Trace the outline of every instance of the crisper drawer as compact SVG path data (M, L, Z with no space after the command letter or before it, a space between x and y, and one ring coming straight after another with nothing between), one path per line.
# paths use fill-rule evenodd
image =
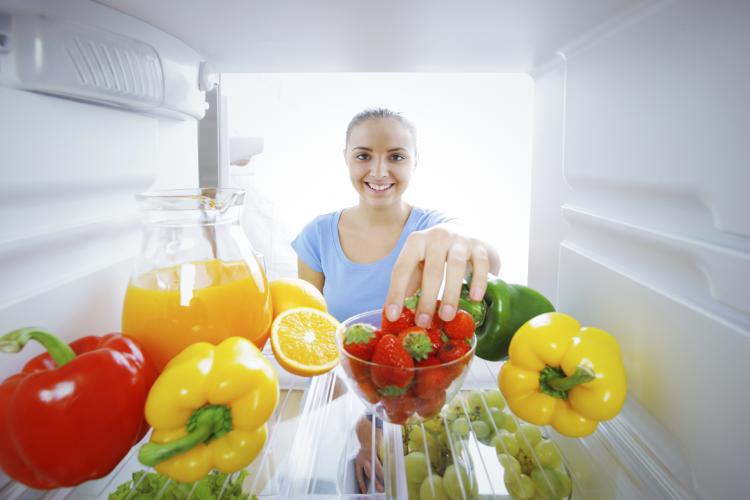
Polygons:
M43 499L75 499L98 498L128 499L247 498L270 499L335 498L486 498L663 499L696 498L690 487L690 472L680 464L680 452L661 425L648 416L631 397L620 416L600 426L597 432L584 439L567 438L545 428L529 428L508 412L495 383L501 364L475 359L459 396L446 406L441 415L421 424L401 426L366 417L364 405L347 388L337 370L311 379L288 376L276 363L270 351L265 353L282 376L282 392L278 407L269 422L269 437L263 451L244 472L212 477L213 495L207 484L178 485L138 463L136 447L108 477L72 488L45 492L29 490L19 484L7 483L0 488L0 498ZM378 492L374 482L361 494L355 464L361 442L382 442L381 446L370 447L369 462L379 455L383 464L384 491ZM514 460L532 481L520 481ZM371 465L369 477L376 475Z

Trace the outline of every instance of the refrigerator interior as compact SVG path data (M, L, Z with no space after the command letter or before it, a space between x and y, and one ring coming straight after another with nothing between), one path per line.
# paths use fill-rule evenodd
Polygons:
M750 150L744 145L750 133L750 99L747 94L750 4L742 1L613 1L575 4L471 1L459 7L436 6L431 2L388 2L358 7L327 1L315 7L299 2L229 4L219 8L198 2L105 0L0 1L0 155L2 196L0 322L3 332L36 322L70 340L85 334L118 330L123 296L141 233L131 194L148 189L199 184L198 122L205 111L199 102L212 80L205 60L218 72L391 71L488 71L529 73L535 81L529 285L551 297L559 310L614 334L622 347L630 391L624 411L588 438L572 439L544 430L562 451L564 465L572 480L572 498L745 498L750 487L744 457L750 441L743 417L750 412L741 370L750 353L750 203L745 192L750 184ZM354 498L351 459L357 446L352 428L363 407L332 373L309 380L290 376L277 366L283 382L280 403L271 420L268 443L243 482L243 490L263 498ZM16 29L38 30L45 51L86 34L142 55L143 61L157 60L152 91L107 83L106 70L86 84L45 74L46 64L30 64L41 50ZM140 469L134 450L108 477L72 488L39 493L1 477L0 498L97 498L106 496ZM506 496L501 465L472 429L465 448L482 499ZM407 498L402 427L384 423L386 494L369 493L361 498ZM500 365L475 359L464 390L494 389ZM2 358L0 377L6 378L40 350L29 349L22 355Z

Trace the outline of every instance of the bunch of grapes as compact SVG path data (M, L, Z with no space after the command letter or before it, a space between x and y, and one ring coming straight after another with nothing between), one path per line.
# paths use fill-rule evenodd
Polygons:
M409 500L457 499L469 499L477 496L477 482L467 445L471 432L481 444L494 447L503 470L505 486L514 499L555 500L566 498L571 495L571 480L562 463L561 455L553 442L543 436L540 427L524 423L519 426L516 420L507 410L504 400L499 390L472 390L453 399L440 415L425 421L422 425L404 426L404 441L406 478L409 489Z
M409 500L454 500L475 498L478 494L478 487L471 459L465 447L464 441L446 432L445 422L442 415L438 415L419 424L404 426L403 434L405 455L404 460L408 488Z

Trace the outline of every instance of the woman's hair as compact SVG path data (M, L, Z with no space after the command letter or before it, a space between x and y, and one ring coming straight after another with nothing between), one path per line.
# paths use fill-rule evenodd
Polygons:
M346 130L346 143L347 147L350 138L352 129L356 126L365 121L372 119L393 119L399 122L413 137L416 150L416 139L417 141L416 129L412 122L411 122L399 113L385 108L369 108L357 113L350 121Z

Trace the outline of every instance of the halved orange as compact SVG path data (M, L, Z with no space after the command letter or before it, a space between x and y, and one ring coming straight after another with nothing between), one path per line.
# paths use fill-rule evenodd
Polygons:
M282 367L291 373L302 376L312 376L322 374L334 368L339 363L339 354L335 340L335 334L339 323L333 316L317 309L306 307L298 307L283 312L274 319L271 331L271 346L277 360Z

